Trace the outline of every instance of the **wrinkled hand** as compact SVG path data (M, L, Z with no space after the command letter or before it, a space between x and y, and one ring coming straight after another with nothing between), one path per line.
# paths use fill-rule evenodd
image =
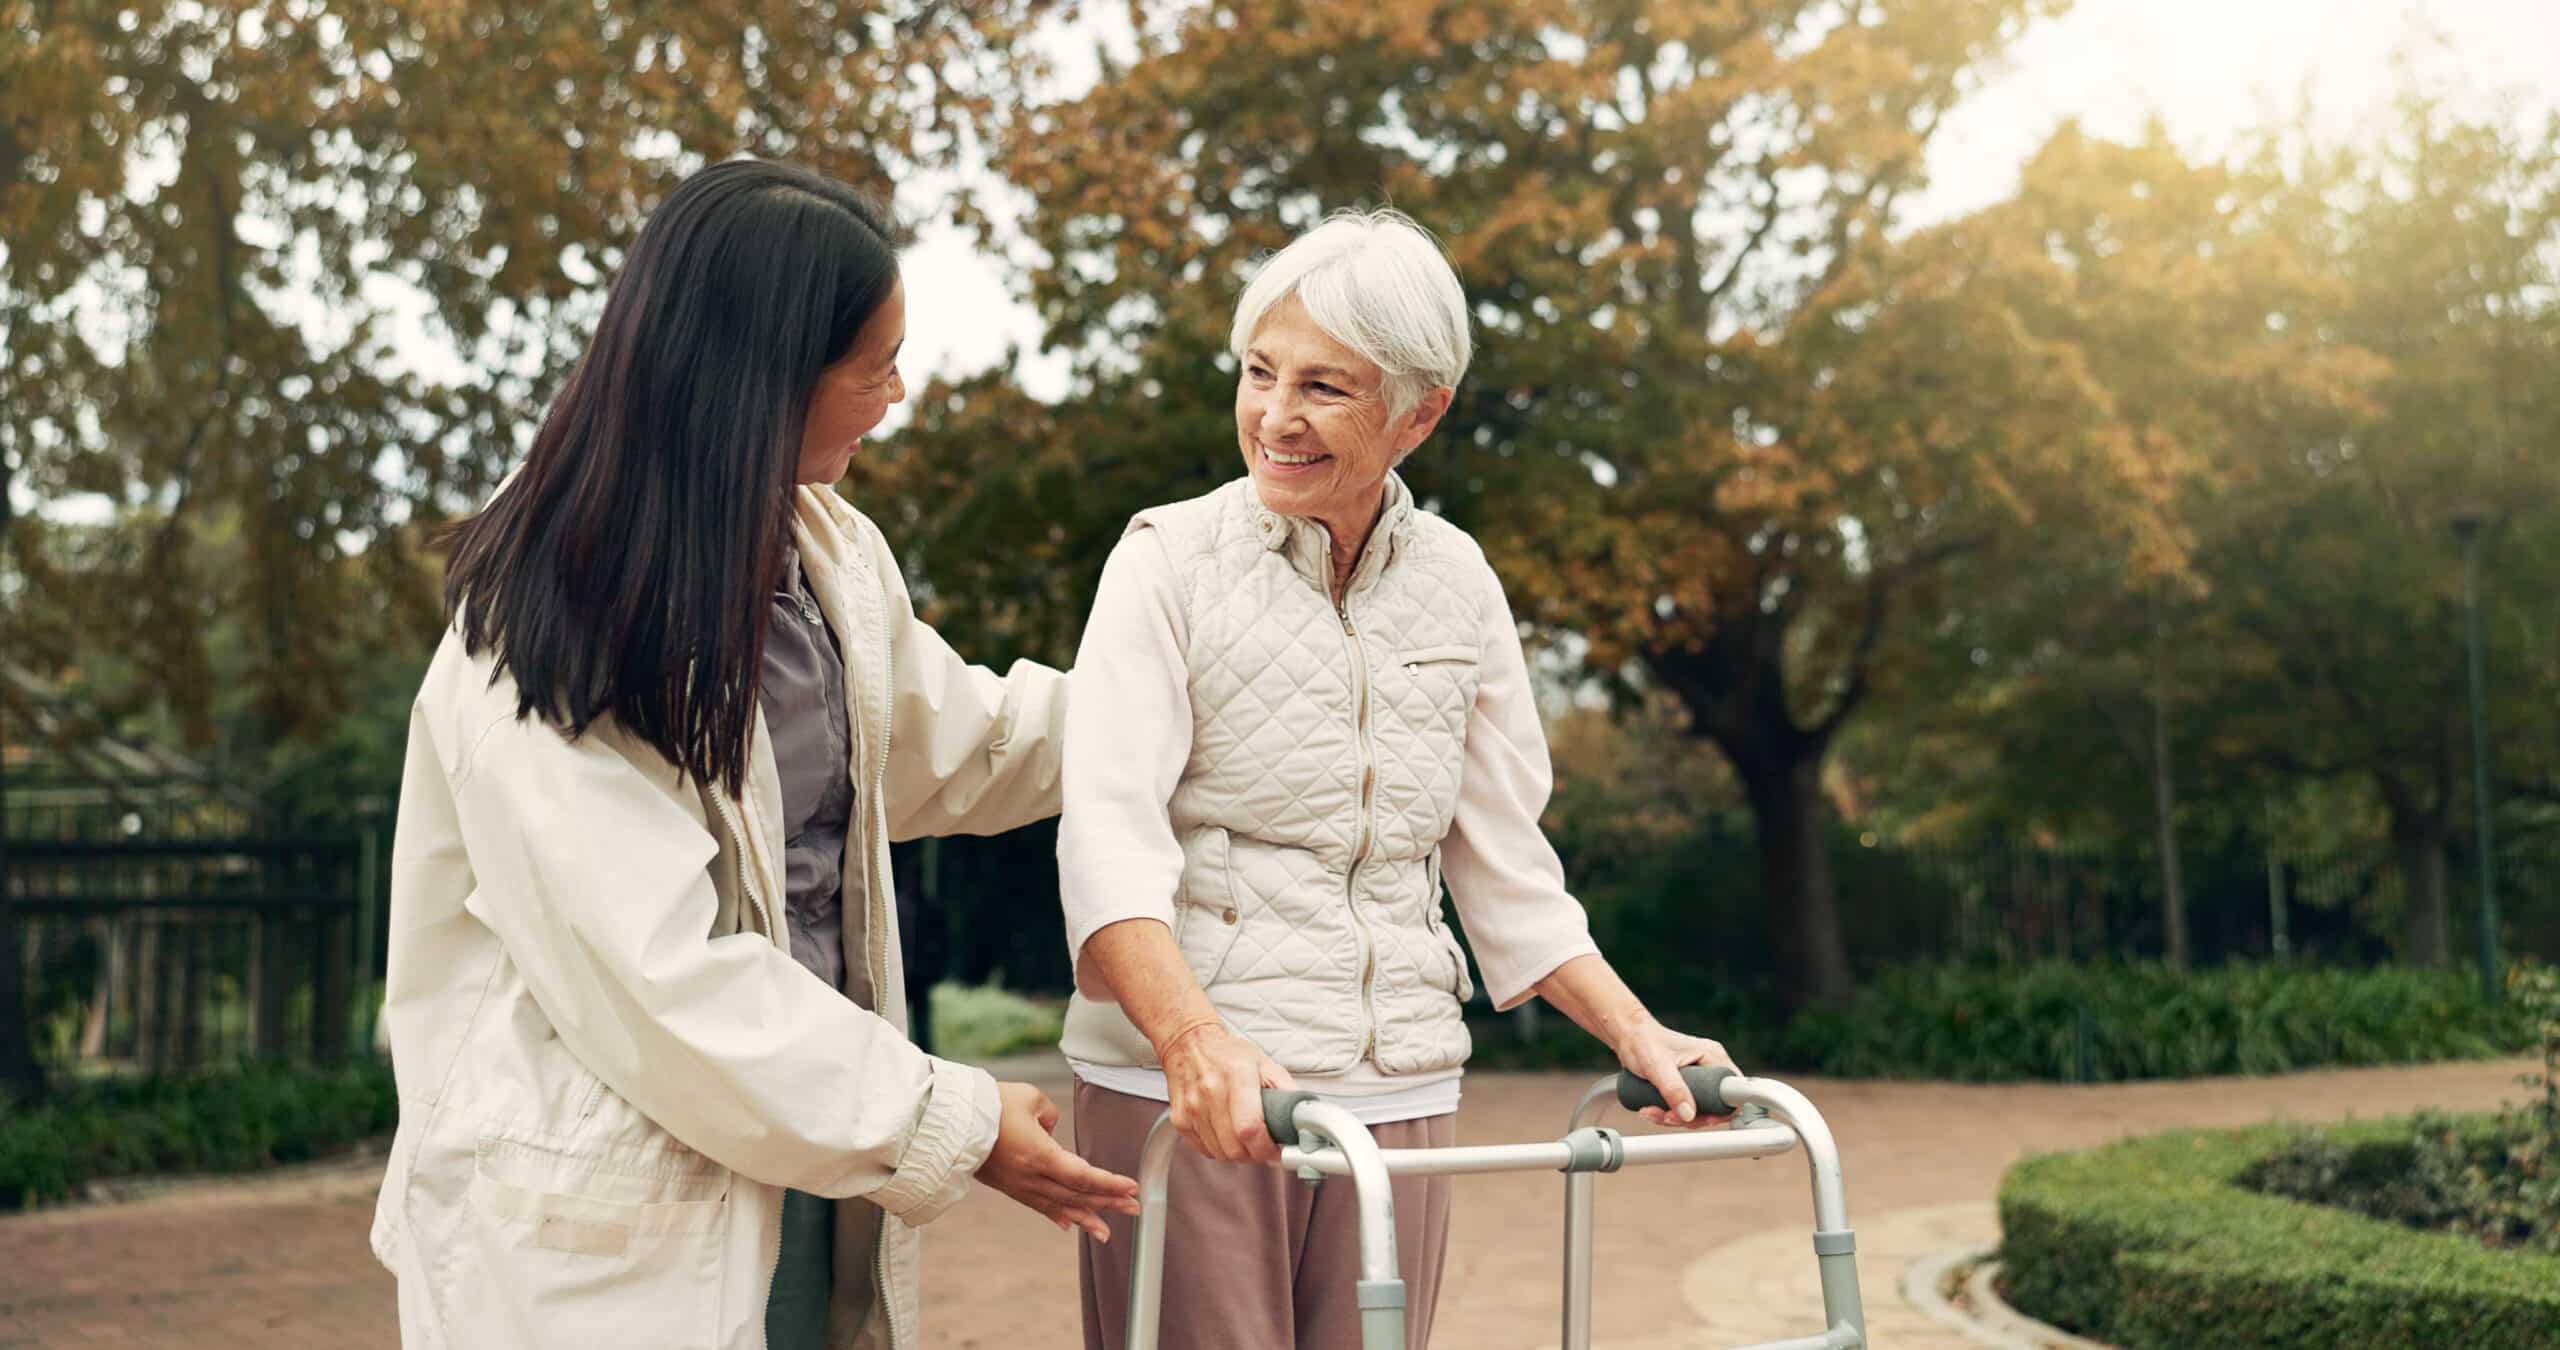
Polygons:
M1260 1093L1264 1087L1293 1088L1292 1077L1251 1042L1213 1021L1176 1034L1162 1050L1172 1122L1179 1135L1201 1154L1218 1161L1278 1163L1281 1151L1266 1129Z
M1038 1087L1028 1083L1000 1082L998 1086L1002 1105L997 1142L975 1174L981 1182L1043 1215L1062 1230L1079 1229L1106 1243L1110 1234L1100 1215L1106 1211L1134 1216L1139 1210L1135 1180L1094 1167L1059 1144L1052 1136L1059 1110Z
M1672 1031L1647 1017L1623 1034L1614 1048L1623 1066L1651 1083L1660 1091L1669 1108L1644 1108L1639 1114L1657 1125L1694 1129L1727 1123L1734 1115L1699 1116L1698 1107L1679 1071L1686 1064L1720 1065L1741 1072L1719 1042Z

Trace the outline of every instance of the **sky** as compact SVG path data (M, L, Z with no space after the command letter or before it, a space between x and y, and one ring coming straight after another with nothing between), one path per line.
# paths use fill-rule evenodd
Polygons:
M1929 190L1911 201L1905 224L1920 225L1991 204L2015 189L2019 167L2061 121L2075 117L2096 134L2132 140L2155 113L2189 155L2219 155L2248 129L2292 119L2307 89L2314 132L2326 139L2350 136L2371 123L2392 96L2392 52L2415 45L2429 87L2462 90L2484 99L2512 96L2521 116L2560 106L2560 0L2081 0L2067 16L2034 27L2008 54L1990 81L1946 119L1932 147ZM1010 293L1006 265L954 229L927 224L904 260L910 302L907 371L911 387L934 375L981 371L1016 343L1028 354L1015 376L1038 397L1060 397L1067 383L1063 359L1037 354L1037 318ZM1117 42L1117 6L1110 13L1062 36L1055 50L1066 90L1091 79L1091 45ZM899 207L912 221L933 208L938 183L901 190Z

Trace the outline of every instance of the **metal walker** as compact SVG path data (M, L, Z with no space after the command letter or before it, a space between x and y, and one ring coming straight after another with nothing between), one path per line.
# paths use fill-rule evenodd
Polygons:
M1591 1334L1592 1270L1592 1174L1630 1167L1783 1153L1802 1143L1811 1169L1816 1228L1814 1237L1827 1329L1817 1334L1741 1347L1734 1350L1863 1350L1867 1341L1837 1147L1819 1112L1797 1090L1777 1081L1693 1066L1682 1073L1703 1114L1741 1113L1733 1127L1724 1130L1629 1137L1589 1122L1612 1098L1629 1110L1665 1105L1653 1085L1626 1072L1600 1080L1584 1093L1562 1138L1545 1142L1427 1149L1386 1149L1347 1110L1303 1092L1265 1091L1266 1126L1283 1149L1282 1163L1310 1181L1348 1175L1358 1197L1362 1276L1357 1287L1364 1350L1404 1350L1406 1295L1397 1260L1389 1179L1395 1175L1456 1174L1550 1169L1565 1172L1562 1350L1588 1350ZM1166 1225L1155 1218L1165 1212L1171 1163L1180 1141L1166 1114L1151 1130L1142 1152L1127 1337L1127 1350L1157 1350Z

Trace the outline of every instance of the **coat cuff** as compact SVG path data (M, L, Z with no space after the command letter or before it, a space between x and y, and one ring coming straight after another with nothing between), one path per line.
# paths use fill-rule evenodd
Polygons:
M920 1226L939 1216L966 1195L974 1174L991 1152L997 1137L1001 1106L995 1080L984 1070L935 1057L933 1083L917 1125L888 1183L868 1198L910 1226Z

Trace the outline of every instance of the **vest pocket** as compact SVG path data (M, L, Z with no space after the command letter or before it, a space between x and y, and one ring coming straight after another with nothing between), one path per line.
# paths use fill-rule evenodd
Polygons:
M1453 756L1461 750L1466 719L1475 699L1479 680L1479 648L1468 644L1446 644L1409 649L1396 656L1407 692L1406 699L1397 701L1409 716L1425 719L1432 731L1453 740L1446 748Z
M1205 825L1184 841L1185 866L1175 925L1176 944L1197 982L1205 989L1217 979L1240 931L1243 917L1243 893L1234 876L1232 835L1226 830Z
M1426 667L1472 666L1479 663L1480 649L1473 644L1444 644L1408 650L1396 657L1398 663L1406 668L1409 674L1420 675Z
M1446 922L1440 851L1435 848L1427 857L1427 886L1426 899L1428 923L1450 962L1451 978L1442 986L1463 1004L1473 997L1474 987L1469 974L1464 949Z

